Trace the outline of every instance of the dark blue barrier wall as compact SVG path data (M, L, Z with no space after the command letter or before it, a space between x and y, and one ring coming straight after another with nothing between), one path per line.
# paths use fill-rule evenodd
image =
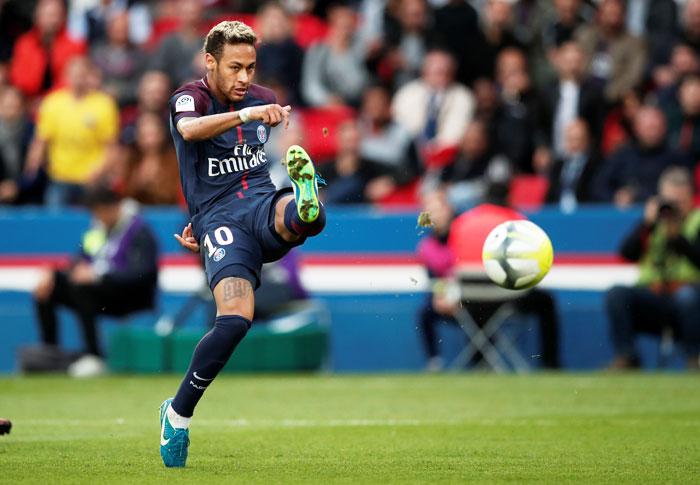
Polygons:
M425 364L415 323L415 314L425 299L424 293L410 294L384 294L322 295L332 315L332 369L339 371L406 370L419 369ZM309 241L304 247L305 253L412 253L420 236L415 214L385 214L364 209L335 209L330 211L328 228L322 235ZM573 291L555 291L562 320L561 348L563 364L570 369L600 368L610 357L606 318L602 311L602 294L595 292ZM74 250L88 222L87 214L79 211L59 214L36 209L0 210L0 222L7 231L1 255L24 254L66 254ZM532 220L541 225L550 235L557 250L565 252L612 253L620 239L641 214L638 209L626 212L593 207L583 209L572 215L564 215L555 210L545 210L531 216ZM0 372L13 370L16 347L37 341L30 296L21 292L0 292ZM179 247L171 236L185 224L185 216L174 210L148 210L147 217L157 232L163 253L178 253ZM517 327L520 331L519 342L534 364L538 363L537 337L538 330L534 322L525 321ZM464 338L455 328L445 327L441 332L443 349L448 357L456 355ZM62 336L69 347L75 348L79 341L74 323L69 314L63 314ZM161 295L159 311L174 312L187 297L180 295ZM644 342L648 363L653 364L656 348L654 342ZM145 314L135 318L135 324L152 324L157 315ZM187 325L202 325L202 311L193 315ZM101 330L107 334L116 323L107 319Z

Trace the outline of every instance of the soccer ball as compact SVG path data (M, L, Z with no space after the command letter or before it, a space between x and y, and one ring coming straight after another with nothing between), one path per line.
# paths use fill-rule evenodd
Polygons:
M512 220L500 224L491 231L485 240L482 253L482 258L486 272L490 279L499 286L509 289L516 290L531 288L541 281L551 268L553 260L553 248L550 240L546 233L537 225L527 220Z

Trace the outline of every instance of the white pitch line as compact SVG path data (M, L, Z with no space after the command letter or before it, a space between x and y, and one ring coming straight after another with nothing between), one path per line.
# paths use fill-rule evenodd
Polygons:
M277 420L267 419L198 419L193 421L193 427L212 428L222 429L227 428L252 429L329 428L390 427L450 426L460 425L490 427L555 427L561 425L561 421L573 417L584 417L584 415L574 415L544 418L534 416L504 417L500 418L475 416L458 419L425 420L421 419L284 419ZM34 419L17 421L10 440L31 442L52 441L67 441L85 439L93 439L92 433L96 432L95 428L117 425L124 426L125 430L132 429L142 429L155 421L142 419L134 420L119 418L115 419ZM43 428L57 426L89 428L89 432L80 434L68 433L57 436L35 435L27 435L29 428L38 426ZM594 414L597 418L609 420L610 425L624 427L633 427L644 426L647 421L634 418L623 417L616 413L603 412ZM668 422L669 426L700 428L700 419L686 419L673 422ZM137 432L120 432L120 438L138 436Z

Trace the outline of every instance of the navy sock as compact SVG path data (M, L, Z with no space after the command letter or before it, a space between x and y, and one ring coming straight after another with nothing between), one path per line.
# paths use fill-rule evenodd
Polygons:
M319 207L319 214L315 221L309 223L302 221L298 214L296 201L292 200L285 208L284 221L285 226L293 233L300 236L309 237L319 234L325 226L326 222L325 207L321 204Z
M216 318L214 327L201 339L194 351L190 365L184 378L171 405L176 413L184 417L192 417L195 407L210 383L217 375L229 359L236 347L245 336L251 325L250 320L237 315L223 315Z

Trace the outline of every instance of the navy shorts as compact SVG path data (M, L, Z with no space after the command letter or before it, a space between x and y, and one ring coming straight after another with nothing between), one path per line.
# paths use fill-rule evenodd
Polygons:
M286 242L275 230L275 206L280 197L292 193L292 188L287 188L234 202L229 206L223 206L218 210L207 215L202 225L202 231L199 241L208 282L212 291L221 280L228 277L236 277L248 280L255 290L259 287L262 264L278 260L295 247L304 243L305 237L293 242Z

